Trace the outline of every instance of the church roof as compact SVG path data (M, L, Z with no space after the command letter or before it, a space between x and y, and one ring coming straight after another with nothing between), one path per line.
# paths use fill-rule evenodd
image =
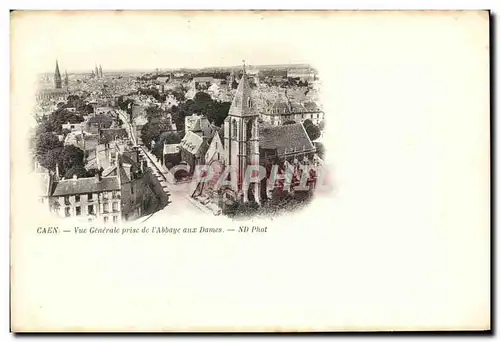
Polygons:
M244 72L240 81L231 105L229 112L229 116L254 116L258 115L256 109L254 102L251 95L251 88L248 81L248 78Z
M286 152L292 152L305 151L315 149L302 123L293 124L280 126L259 126L260 144L260 148L267 149L276 149L279 154L283 154Z
M201 147L203 143L203 138L196 134L190 131L189 130L179 144L179 146L188 152L194 155L200 152Z

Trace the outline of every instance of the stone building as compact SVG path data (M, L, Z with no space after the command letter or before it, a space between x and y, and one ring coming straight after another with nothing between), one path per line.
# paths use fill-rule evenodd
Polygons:
M244 179L248 168L257 169L262 165L267 171L275 165L281 168L290 167L296 171L306 164L314 163L317 159L315 148L308 136L302 123L298 123L282 126L275 126L262 122L251 94L251 89L244 71L224 125L223 143L217 132L208 147L205 157L205 164L209 166L214 175L209 182L200 181L192 195L193 197L202 199L203 203L210 200L222 208L228 203L255 202L259 204L264 200L272 199L272 194L267 188L265 181L245 185ZM217 187L219 179L223 174L231 184ZM224 171L232 170L228 173Z
M120 180L118 176L103 177L98 173L95 177L83 178L76 178L76 174L72 179L66 179L58 180L57 175L54 180L51 179L49 200L51 209L63 217L76 217L85 216L90 220L101 219L105 222L111 222L115 223L121 221L121 193Z
M105 162L96 162L101 170L93 177L78 178L75 176L71 179L60 179L57 169L56 173L46 178L47 185L42 196L48 201L50 210L63 217L86 217L89 221L98 220L111 223L117 223L123 220L132 220L155 211L160 204L160 200L153 187L150 172L141 161L137 150L121 151L115 149L104 154L104 158L109 159Z
M269 103L261 110L260 115L263 121L276 126L282 125L287 122L293 121L297 123L303 122L308 119L312 121L316 126L325 119L324 112L312 101L299 102L290 100L286 96L280 95L273 102Z

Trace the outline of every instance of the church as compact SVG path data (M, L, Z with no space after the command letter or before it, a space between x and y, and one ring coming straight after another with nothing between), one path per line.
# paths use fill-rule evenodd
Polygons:
M56 59L56 64L53 78L54 84L54 88L43 88L38 91L36 95L36 100L39 102L48 101L52 101L56 102L63 101L67 97L68 93L68 77L66 72L64 83L65 87L63 88L63 82L60 71L58 62Z
M282 175L285 169L292 169L295 176L303 165L316 165L323 163L316 154L316 150L307 133L302 123L278 126L269 125L261 119L253 99L248 78L244 70L227 116L224 122L222 138L217 131L208 148L205 157L205 163L213 174L205 181L201 179L191 196L203 202L210 201L222 209L228 204L253 202L259 204L272 198L275 185L269 186L267 181L275 165ZM266 171L266 175L258 175L263 179L259 182L248 183L244 181L248 169L257 171L261 165Z

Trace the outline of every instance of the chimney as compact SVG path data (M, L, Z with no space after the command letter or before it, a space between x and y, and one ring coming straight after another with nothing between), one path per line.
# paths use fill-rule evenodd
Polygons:
M110 164L110 151L109 146L106 142L105 147L105 156L106 166L107 168Z
M102 179L102 171L104 170L100 169L96 172L95 177L96 181L100 182Z

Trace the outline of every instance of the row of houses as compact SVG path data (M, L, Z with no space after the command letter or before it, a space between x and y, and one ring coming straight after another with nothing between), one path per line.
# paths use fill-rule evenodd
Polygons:
M46 172L39 175L42 188L41 202L51 211L62 217L85 217L90 221L101 220L107 223L115 223L125 220L132 220L155 211L160 202L159 194L157 194L151 181L150 172L145 162L140 160L139 150L121 150L117 147L93 158L99 159L103 157L108 160L97 163L107 167L101 167L94 177L90 177L65 179L60 176L57 167L55 173Z

